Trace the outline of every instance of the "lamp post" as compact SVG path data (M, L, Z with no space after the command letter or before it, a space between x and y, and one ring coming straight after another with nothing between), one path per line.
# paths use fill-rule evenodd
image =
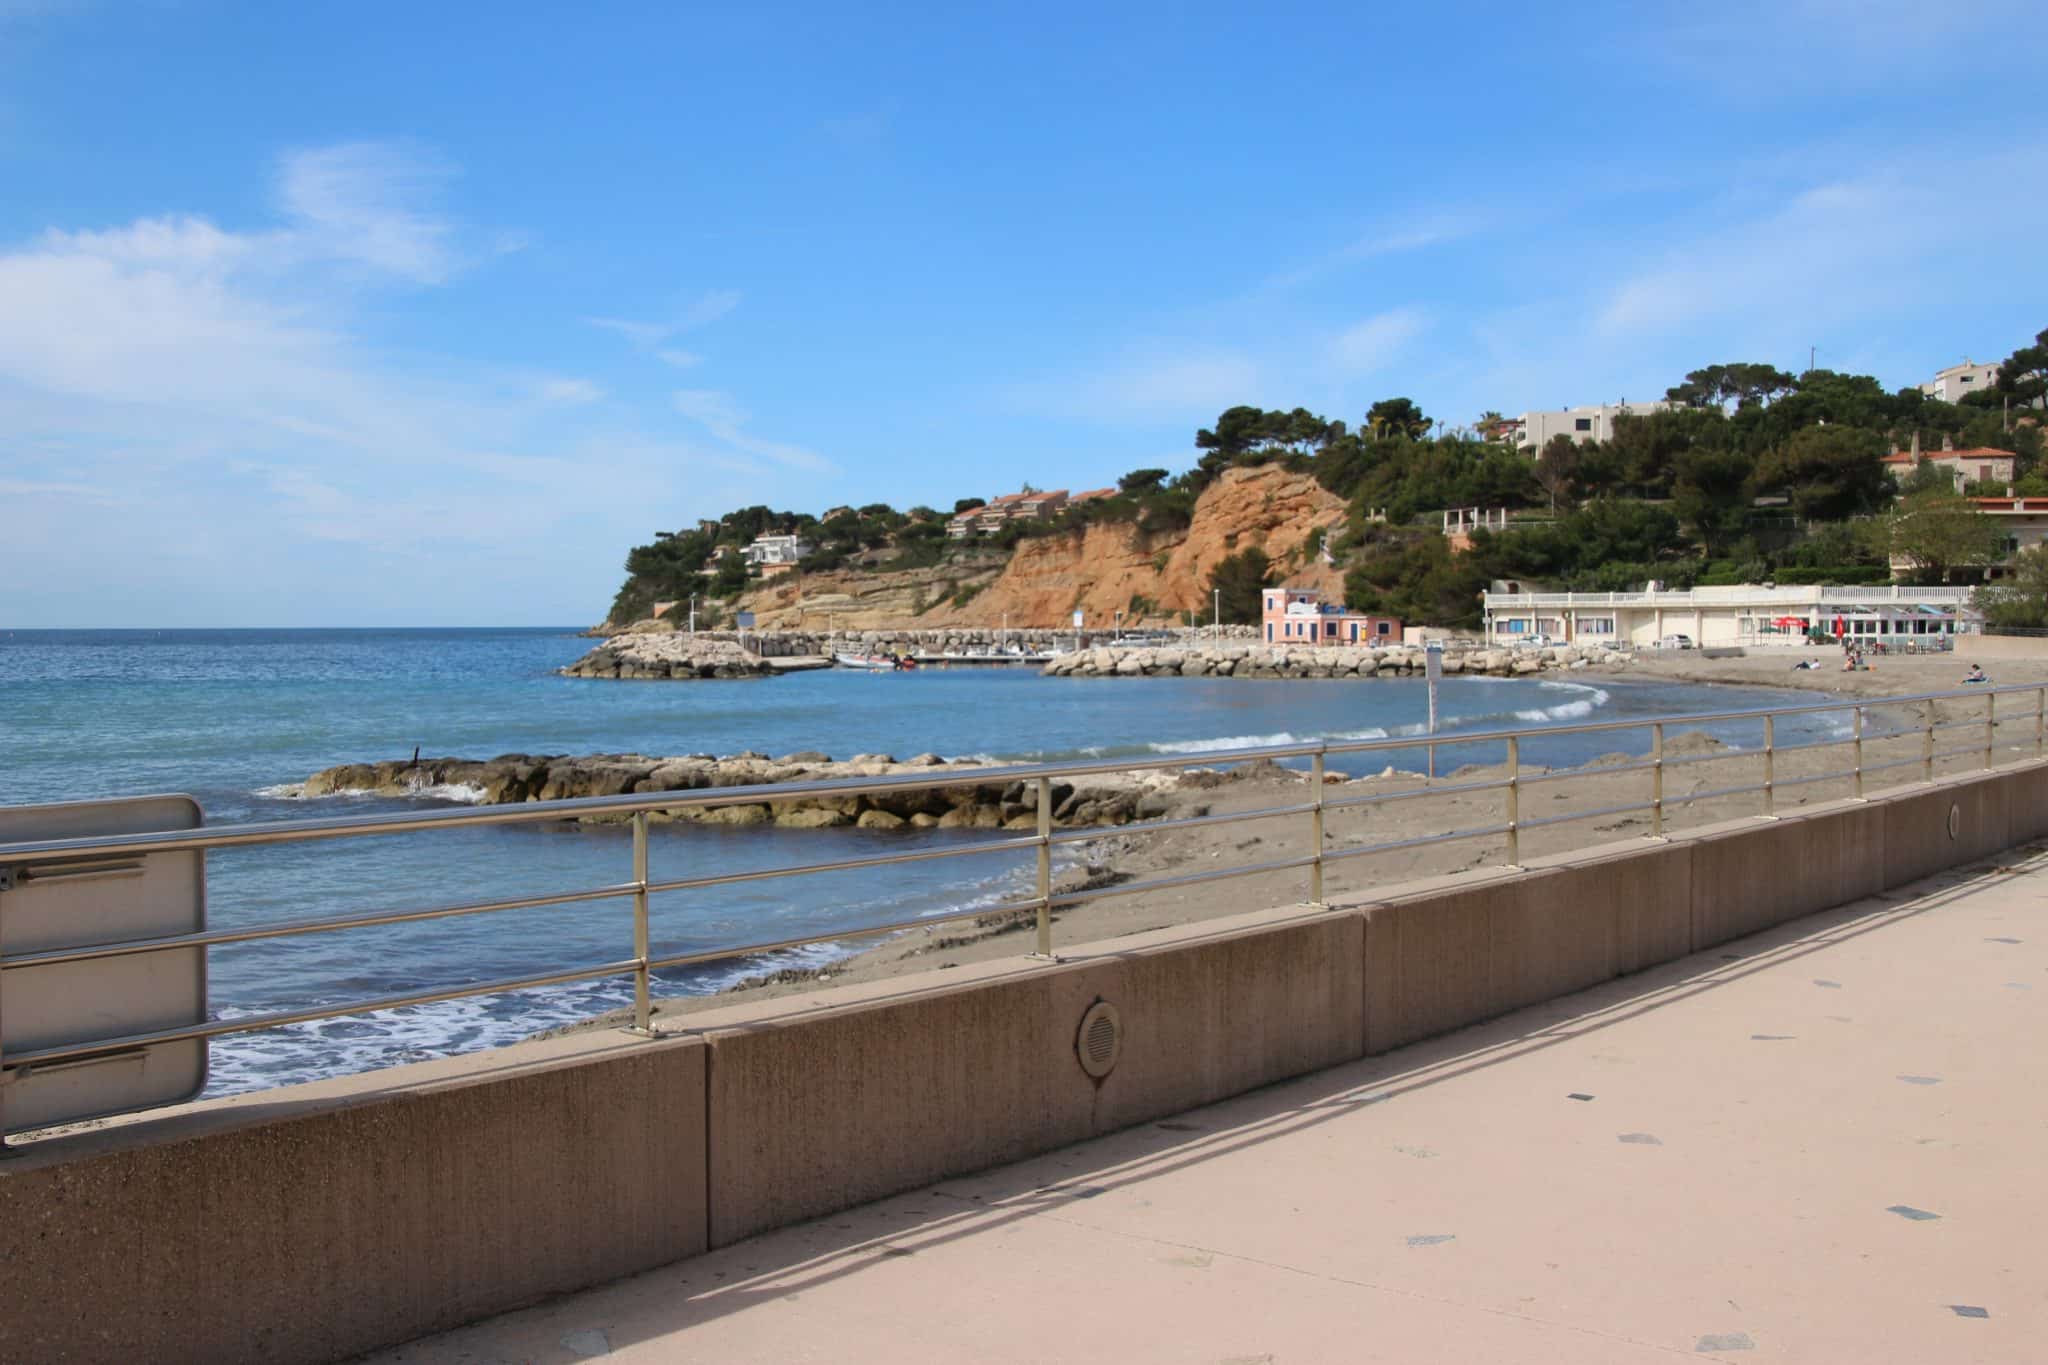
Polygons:
M1220 635L1220 588L1212 590L1213 608L1212 626L1216 633Z
M688 631L693 636L695 632L695 619L697 594L693 592L690 596L689 605L689 618Z

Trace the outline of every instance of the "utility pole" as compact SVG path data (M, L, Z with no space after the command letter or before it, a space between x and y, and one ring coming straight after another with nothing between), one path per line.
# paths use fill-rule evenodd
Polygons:
M1809 366L1808 373L1811 373L1816 367L1817 347L1810 345L1809 350Z

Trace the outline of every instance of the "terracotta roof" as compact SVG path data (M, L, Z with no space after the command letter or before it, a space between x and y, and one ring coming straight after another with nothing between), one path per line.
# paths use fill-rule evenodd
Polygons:
M1071 496L1070 502L1077 502L1113 496L1120 490L1114 487L1108 487L1100 489L1088 490Z
M1947 462L1965 459L2016 459L2015 452L1991 448L1970 448L1968 449L1923 451L1920 458L1931 461ZM1884 457L1883 462L1889 464L1911 464L1914 458L1910 451L1898 451Z

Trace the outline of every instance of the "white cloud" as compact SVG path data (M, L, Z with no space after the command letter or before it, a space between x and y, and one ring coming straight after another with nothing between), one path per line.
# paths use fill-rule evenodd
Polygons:
M646 346L655 344L668 336L675 330L673 325L603 317L586 318L588 325L618 333L636 344Z
M1263 290L1290 290L1354 264L1381 257L1423 250L1468 238L1483 230L1490 219L1483 215L1463 208L1443 207L1380 221L1346 245L1267 279L1259 288Z
M535 396L543 402L564 405L579 405L596 401L604 396L604 390L597 384L587 379L564 377L557 377L539 380L534 387Z
M681 369L694 367L702 363L703 357L697 353L673 348L662 348L655 351L656 358L673 367Z
M1327 358L1334 368L1347 375L1363 375L1383 369L1426 327L1426 317L1417 309L1405 308L1382 312L1348 328L1332 339L1327 349Z
M708 290L669 321L652 321L606 317L590 317L585 320L589 325L614 332L643 348L651 348L679 333L702 327L727 315L740 304L742 296L736 289ZM669 359L669 353L663 352L662 359ZM688 352L673 352L679 357Z
M2048 226L2048 197L2040 188L2048 171L2048 147L2032 147L1984 157L1885 167L1788 192L1764 212L1704 231L1623 275L1596 316L1599 331L1609 334L1647 333L1695 326L1709 319L1739 317L1765 331L1795 324L1814 331L1868 317L1888 315L1944 289L1983 262L2026 255ZM1984 185L2001 185L1997 214L1955 211Z
M687 389L673 392L671 401L677 412L701 425L715 438L738 451L789 467L819 472L836 472L836 467L828 460L800 446L756 437L745 431L750 416L728 393L707 389Z
M293 236L314 256L351 260L374 270L423 283L442 283L458 266L450 225L420 208L447 177L446 169L401 144L360 142L294 152L285 157L277 180L281 210L294 223Z
M728 446L656 438L626 422L600 428L584 415L565 433L561 406L595 412L601 386L582 376L514 371L512 385L535 401L506 403L507 372L452 357L381 351L368 321L430 302L432 287L490 253L467 250L472 234L428 203L444 172L411 150L358 145L293 153L278 171L273 221L240 228L197 215L158 215L91 230L54 230L0 245L0 497L34 508L0 537L0 581L37 585L4 601L6 624L234 624L297 621L567 620L595 616L616 586L619 551L658 528L738 502L801 496L799 469L828 467L808 451L755 437L740 425ZM707 319L731 308L737 296L707 295L684 316ZM115 542L126 547L119 562L81 554L81 547ZM387 296L374 313L356 311L373 290Z
M708 291L687 308L675 324L676 330L690 330L720 319L738 307L742 296L739 290L725 289Z
M1926 90L1935 76L1961 68L1980 81L1990 72L2031 60L2029 43L1999 41L2001 35L2028 32L2038 9L2030 0L1979 0L1935 14L1913 0L1727 0L1716 6L1696 7L1678 22L1663 9L1643 9L1646 24L1623 40L1613 59L1628 63L1645 57L1698 83L1747 101L1772 102L1905 82L1908 90Z

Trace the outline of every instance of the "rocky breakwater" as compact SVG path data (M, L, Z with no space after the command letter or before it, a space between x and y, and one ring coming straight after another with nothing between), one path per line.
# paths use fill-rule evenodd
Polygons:
M566 676L593 678L658 679L735 678L771 675L774 667L760 655L741 647L736 641L704 635L641 633L612 637L560 671Z
M1247 678L1365 678L1420 675L1425 669L1426 655L1421 647L1277 646L1235 643L1203 646L1099 647L1058 657L1043 668L1047 677L1213 676ZM1625 664L1631 655L1603 648L1566 646L1542 649L1446 648L1443 661L1444 673L1507 676Z
M931 776L939 769L960 780L929 787L833 796L799 795L778 799L761 793L730 802L709 801L651 813L655 821L794 827L1036 829L1036 783L977 781L980 764L952 764L932 753L901 761L884 754L861 754L840 762L812 751L775 758L752 752L723 758L706 755L661 757L633 754L571 756L510 754L486 760L439 758L341 765L314 773L294 794L307 798L341 794L460 797L491 805L628 794L707 792L721 789L899 775ZM1121 825L1166 814L1181 779L1177 773L1143 772L1092 775L1079 783L1056 780L1050 786L1054 825L1075 828ZM594 823L619 822L626 816L597 816Z

